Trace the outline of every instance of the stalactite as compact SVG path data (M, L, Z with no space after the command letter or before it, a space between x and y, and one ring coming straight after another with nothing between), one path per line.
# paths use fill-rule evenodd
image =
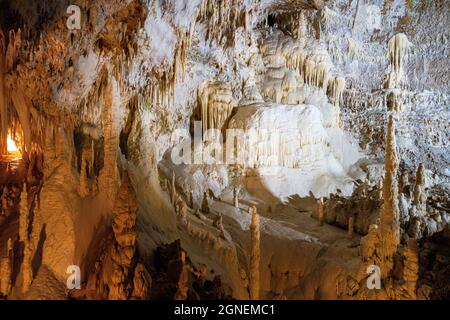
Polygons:
M391 64L395 72L398 73L402 70L404 56L405 56L412 45L409 41L406 35L402 33L400 33L393 36L388 43L388 56Z
M20 205L19 228L19 238L23 246L23 259L21 271L22 277L22 292L24 293L28 291L30 286L33 279L32 269L32 265L31 261L33 256L33 251L29 236L29 214L28 195L26 185L24 183L23 188L21 195Z
M236 105L232 92L228 84L221 82L210 82L204 84L200 90L199 97L201 108L203 131L204 132L209 129L219 129L221 130L231 114L232 110Z
M345 78L339 77L335 77L335 78L330 80L329 83L329 87L328 85L331 102L337 107L339 107L343 99L343 94L346 85Z
M8 133L9 116L8 112L7 103L6 92L6 88L4 76L6 72L6 63L4 53L5 55L6 49L5 38L2 32L0 32L0 154L6 154L6 141Z
M315 53L314 53L306 59L304 69L304 82L309 85L317 87L323 89L326 93L328 85L328 81L331 75L332 62L328 55L326 51L320 51Z
M207 33L206 37L207 41L215 41L220 44L226 37L226 45L229 47L233 46L235 42L235 30L239 27L248 28L249 22L249 18L246 14L248 10L243 6L243 2L239 0L202 0L198 17L200 21L205 23L207 27Z
M251 223L250 227L251 237L251 245L250 268L250 280L249 284L250 290L250 300L259 300L260 282L260 233L259 216L256 207L251 207Z
M18 88L11 92L11 98L19 119L20 123L24 136L24 142L27 152L31 151L32 134L30 124L31 119L30 118L30 109L31 103L25 95L26 94L23 93L27 91L22 88Z
M399 33L392 37L388 43L388 57L390 61L391 71L389 72L387 82L385 86L390 89L396 88L400 88L405 81L405 74L403 68L403 61L405 56L408 52L412 45L407 38L403 33Z
M385 156L386 160L385 169L385 175L383 193L384 202L381 208L380 217L380 222L379 237L381 242L380 247L380 251L382 263L381 269L383 278L387 278L391 274L394 264L393 259L400 241L399 207L398 206L398 185L397 181L398 159L395 140L395 123L392 115L389 115L386 137L386 152Z
M106 89L102 90L103 106L102 114L101 118L104 132L104 164L99 176L99 188L101 192L104 192L109 199L114 199L117 188L117 182L119 179L117 165L117 159L119 144L119 137L113 115L117 112L118 105L115 99L115 93L117 93L117 83L114 78L107 78L109 77L108 73L104 73L104 85Z

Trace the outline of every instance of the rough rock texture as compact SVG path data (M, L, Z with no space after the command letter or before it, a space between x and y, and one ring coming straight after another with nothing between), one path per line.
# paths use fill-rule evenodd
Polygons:
M295 299L439 299L448 297L449 162L450 120L448 36L450 9L446 1L402 0L351 1L347 0L178 0L29 1L3 1L0 13L0 298L62 299L67 297L85 299L223 299L232 298ZM81 268L82 290L65 291L67 266L76 265ZM381 267L382 290L369 290L366 284L370 264ZM225 130L244 129L256 133L247 143L234 143ZM80 29L69 29L67 7L72 4L81 8ZM226 163L226 152L250 155L245 163ZM172 162L181 142L190 152L183 163ZM258 209L259 225L257 229L248 208ZM258 238L259 263L255 258ZM211 137L204 132L217 129Z

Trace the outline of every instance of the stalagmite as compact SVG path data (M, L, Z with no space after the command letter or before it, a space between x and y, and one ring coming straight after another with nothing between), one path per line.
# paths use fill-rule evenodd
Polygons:
M409 181L408 174L404 169L401 173L400 177L399 186L399 192L402 193L406 193L406 188L409 184ZM410 196L409 192L406 196L409 198Z
M382 200L383 198L383 190L384 180L382 176L381 178L378 182L378 199Z
M213 222L213 226L215 227L219 230L220 234L221 237L225 237L225 233L223 225L223 220L221 212L220 214L216 216Z
M115 127L117 122L113 121L113 116L119 106L116 98L118 87L117 89L118 84L112 76L105 72L106 83L101 83L104 88L102 91L103 109L102 107L101 118L103 124L104 138L104 164L99 176L99 190L103 193L112 201L114 200L118 187L118 182L120 179L118 175L117 160L119 141L119 134Z
M250 280L249 284L250 290L250 300L259 300L260 282L260 233L259 216L256 207L251 207L251 214L252 214L250 227L251 235L251 245L250 268Z
M354 218L352 217L350 217L348 221L348 236L350 239L353 238L354 232Z
M126 171L123 175L122 183L115 201L114 208L114 218L112 224L114 238L117 244L111 248L111 257L113 264L113 271L111 275L111 282L109 285L110 289L108 299L126 299L130 296L126 288L125 280L132 266L132 260L134 256L137 237L135 229L137 213L137 207L135 199L130 187L129 179Z
M233 203L235 208L239 208L239 195L238 197L239 192L237 188L234 188L233 191Z
M203 197L201 209L203 213L208 214L210 213L209 203L208 200L208 196L207 192L205 192Z
M426 206L427 194L425 189L426 187L425 172L425 168L423 164L424 163L421 163L418 168L417 170L414 188L414 199L413 203L416 207L419 212L423 215L426 214Z
M186 263L186 254L183 250L181 253L181 260L182 268L178 282L177 290L175 296L174 295L174 300L187 300L188 296L189 286L189 270Z
M189 204L190 208L194 209L194 194L192 190L189 193Z
M318 217L319 221L319 225L322 226L323 226L324 222L324 203L323 198L320 198L317 202Z
M152 282L152 280L150 275L143 264L144 263L138 263L134 271L133 285L133 289L132 298L135 299L144 300L149 299Z
M26 241L25 243L24 241L24 252L22 266L21 273L22 271L22 293L26 293L29 289L33 280L32 264L32 260L33 256L32 255L33 251L32 249L31 242L30 241Z
M394 256L400 243L400 227L399 218L398 195L397 173L398 169L398 158L395 140L395 123L392 115L389 116L386 137L386 152L385 156L386 160L385 167L385 175L383 193L384 202L381 208L380 217L380 222L379 237L381 242L380 246L380 250L382 265L380 266L382 271L382 277L386 278L390 275L394 265Z
M31 233L31 237L32 249L33 247L35 251L38 246L38 244L40 239L43 226L42 215L42 213L36 198L35 201L36 204L34 208L33 221L33 223Z

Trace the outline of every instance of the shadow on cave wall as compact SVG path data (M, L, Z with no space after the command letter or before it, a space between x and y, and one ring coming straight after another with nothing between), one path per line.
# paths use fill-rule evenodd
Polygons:
M7 31L12 29L16 30L20 28L26 31L25 33L28 39L33 40L38 39L39 35L61 18L63 16L68 16L67 9L72 3L76 5L81 1L59 0L44 0L40 1L18 0L0 0L0 29L6 34Z

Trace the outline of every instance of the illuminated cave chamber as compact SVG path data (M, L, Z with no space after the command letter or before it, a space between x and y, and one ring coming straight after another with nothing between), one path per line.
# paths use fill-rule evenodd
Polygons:
M118 1L76 1L82 16L79 30L67 29L67 2L9 1L0 14L0 299L396 299L439 299L448 297L449 236L449 78L443 71L448 66L447 41L448 10L441 1L400 1L296 0L214 0ZM368 270L375 270L380 266L382 290L367 288ZM81 289L67 289L67 276L79 269L81 273ZM242 162L215 161L222 155L245 155ZM186 152L185 163L173 160ZM226 135L230 131L243 133L243 137Z

